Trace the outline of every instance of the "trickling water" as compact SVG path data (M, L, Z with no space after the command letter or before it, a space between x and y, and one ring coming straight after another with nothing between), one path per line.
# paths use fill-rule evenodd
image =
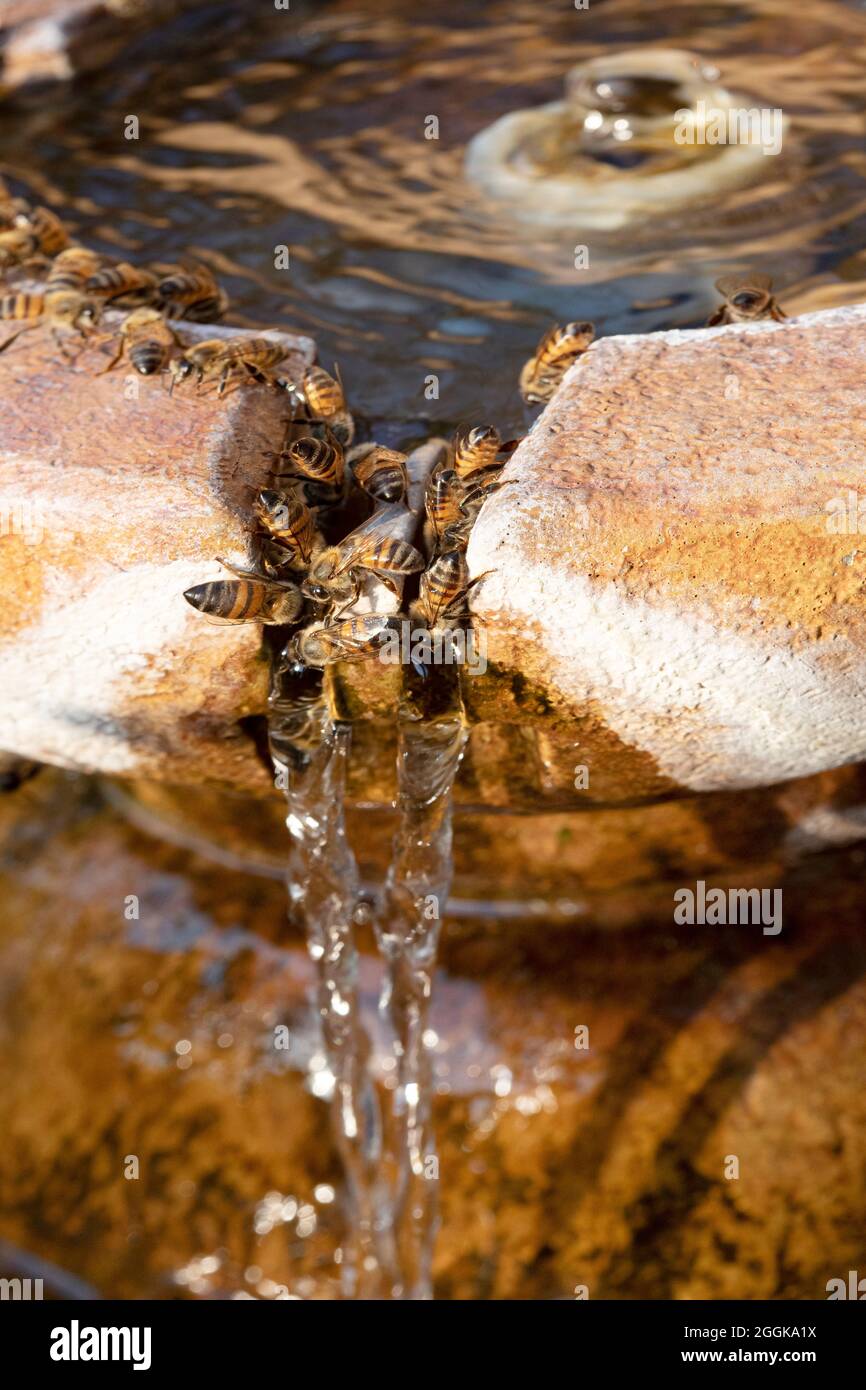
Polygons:
M437 1227L438 1162L432 1120L433 1086L426 1035L441 921L453 877L451 795L467 736L456 681L442 681L438 709L421 710L408 693L399 715L397 829L375 933L386 967L380 1007L392 1031L395 1073L386 1153L378 1095L369 1070L370 1042L359 1012L355 926L360 887L358 869L345 831L344 794L352 727L330 718L316 671L278 666L274 672L269 734L272 759L287 800L287 825L293 842L287 881L292 916L303 928L318 975L319 1007L326 1053L333 1078L332 1117L348 1188L347 1237L341 1274L346 1297L432 1298L431 1265Z
M389 1204L382 1179L382 1128L378 1099L369 1068L370 1042L359 1013L358 960L354 922L359 890L358 870L345 831L344 800L346 766L351 740L351 726L331 721L322 705L319 711L321 741L306 759L295 759L292 768L285 758L278 712L271 717L271 747L279 784L284 788L288 811L286 822L293 843L287 875L292 916L304 929L310 956L317 968L319 1009L326 1055L333 1078L332 1117L336 1141L344 1169L347 1192L346 1238L341 1269L344 1294L349 1297L374 1297L381 1293L383 1276L388 1279L391 1265Z
M395 1175L394 1228L402 1296L417 1299L432 1298L431 1264L437 1225L438 1164L432 1120L432 1082L428 1049L425 1039L441 923L440 912L448 898L452 875L451 793L466 741L466 728L459 713L433 721L416 718L407 709L400 721L398 764L398 824L377 937L388 968L381 1003L393 1029L397 1070L393 1101L391 1145Z

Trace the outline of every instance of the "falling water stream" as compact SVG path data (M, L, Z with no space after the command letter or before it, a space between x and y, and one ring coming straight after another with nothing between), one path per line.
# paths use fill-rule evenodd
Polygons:
M426 1030L440 930L440 910L448 899L453 867L452 850L451 793L468 735L460 712L428 721L406 706L400 719L398 762L398 825L376 938L388 967L381 1002L393 1030L397 1068L392 1117L393 1164L395 1175L394 1218L399 1277L404 1296L417 1299L432 1297L431 1265L437 1222L438 1163L432 1121L432 1088Z
M351 741L350 725L334 722L321 710L321 741L302 768L284 763L279 742L279 714L272 716L273 761L287 800L286 822L291 838L288 884L291 915L304 929L309 953L318 971L318 1003L326 1055L333 1078L332 1109L333 1127L346 1181L347 1229L341 1267L343 1292L348 1297L376 1296L382 1276L390 1269L390 1212L382 1181L382 1129L378 1098L369 1068L370 1043L358 1009L358 959L354 923L359 887L357 865L346 835L344 811L345 774Z
M356 862L346 835L344 809L346 767L351 745L351 728L320 709L321 741L305 760L288 760L282 734L292 732L290 711L281 727L280 704L271 715L271 748L278 781L285 791L291 847L288 871L290 912L305 932L309 953L318 971L318 1003L327 1058L333 1078L332 1119L347 1186L347 1229L341 1268L344 1296L432 1298L431 1263L436 1231L438 1166L432 1123L432 1086L425 1035L440 929L440 907L447 901L452 873L451 792L467 737L461 713L427 720L407 702L401 715L398 764L398 826L376 934L387 968L380 1007L392 1026L396 1076L389 1130L390 1164L383 1164L383 1127L378 1096L370 1070L370 1040L360 1015L355 924L360 885Z

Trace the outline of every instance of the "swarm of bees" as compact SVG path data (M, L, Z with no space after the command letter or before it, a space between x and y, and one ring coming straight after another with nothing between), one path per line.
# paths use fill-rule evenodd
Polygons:
M212 621L257 623L289 631L285 640L281 634L270 706L280 714L281 757L298 756L321 736L323 703L322 672L336 663L364 661L404 619L403 611L388 614L357 611L356 606L367 581L373 578L392 591L414 624L439 634L468 619L470 592L486 575L470 578L466 553L472 528L485 500L510 482L500 475L518 440L503 441L494 425L460 428L425 483L422 535L414 545L415 519L407 508L410 480L406 454L374 442L352 445L355 429L339 377L313 365L295 382L279 382L288 392L293 412L282 448L269 455L272 485L255 494L251 510L257 529L255 570L226 567L232 575L187 589L185 599ZM565 372L586 353L595 335L592 323L574 322L548 331L520 374L520 390L528 405L549 401ZM220 390L228 375L238 369L258 381L280 364L266 340L254 340L227 353L223 344L202 343L171 363L173 380L217 378ZM716 284L726 301L710 318L711 324L783 318L768 277L754 274L720 279ZM137 349L136 324L147 325L153 310L141 309L128 320L129 356ZM363 505L370 514L336 541L333 533ZM405 602L404 586L417 583L414 597Z
M0 320L21 325L0 343L0 353L8 349L22 334L46 325L63 356L69 359L67 344L72 333L83 343L93 338L106 308L127 310L115 333L106 335L115 342L113 356L99 374L112 371L123 358L142 377L167 371L171 390L182 381L213 385L220 396L233 384L249 382L265 383L287 391L293 400L304 393L302 384L277 378L274 372L286 355L284 347L270 337L207 340L186 345L170 321L209 322L223 316L229 299L207 266L139 266L123 260L110 265L107 258L75 242L59 217L46 207L30 207L25 200L13 197L0 180L0 272L9 277L25 274L45 281L40 291L9 288L0 297ZM323 381L312 380L309 389L325 391L330 378L323 372Z

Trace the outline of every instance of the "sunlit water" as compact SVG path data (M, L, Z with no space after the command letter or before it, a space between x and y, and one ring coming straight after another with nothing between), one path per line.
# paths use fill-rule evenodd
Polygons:
M157 261L193 255L209 260L229 287L235 313L259 324L298 328L317 337L324 362L339 360L351 399L386 442L405 442L463 420L492 419L509 433L523 423L514 385L520 364L552 318L593 319L604 334L699 324L714 302L712 280L728 267L750 262L775 274L789 311L850 302L866 294L863 72L866 61L866 15L860 5L818 0L792 10L787 0L706 4L608 0L588 8L509 0L472 7L456 3L305 4L297 0L287 12L265 5L209 5L138 45L117 69L4 122L0 142L2 168L71 216L88 242ZM521 224L466 183L464 151L472 137L507 112L559 99L568 70L588 58L642 45L685 48L716 64L727 87L790 118L790 136L780 157L766 159L759 182L688 211L649 220L626 235L541 232ZM139 140L124 140L125 115L139 116ZM575 243L588 243L589 269L574 267ZM274 269L274 247L290 248L290 269ZM425 377L439 376L439 399L425 397ZM425 120L437 117L439 140L425 140Z

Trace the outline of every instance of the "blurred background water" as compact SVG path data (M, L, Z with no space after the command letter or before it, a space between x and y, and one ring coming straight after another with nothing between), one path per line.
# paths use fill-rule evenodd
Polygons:
M866 60L866 11L837 0L692 3L688 0L594 0L588 9L505 0L467 7L456 0L434 0L420 9L394 0L310 4L296 0L288 12L257 3L204 5L140 42L107 72L79 80L0 122L0 167L68 215L89 245L153 261L193 257L209 262L230 290L235 318L308 332L318 340L323 362L339 361L353 405L388 442L406 442L461 421L492 418L507 433L524 421L514 385L520 365L552 320L593 319L603 335L700 324L716 301L711 282L728 267L751 264L774 273L785 306L798 311L863 299L866 285L866 162L862 77ZM569 69L593 57L640 46L686 49L718 66L722 82L753 105L781 108L792 124L781 156L764 160L756 184L644 222L625 233L540 232L469 186L462 172L466 143L508 111L557 100ZM574 246L588 244L590 268L574 269ZM290 269L274 269L274 247L289 247ZM139 117L139 140L124 139L124 117ZM427 374L439 376L439 400L424 399ZM425 117L439 120L439 140L425 140Z

